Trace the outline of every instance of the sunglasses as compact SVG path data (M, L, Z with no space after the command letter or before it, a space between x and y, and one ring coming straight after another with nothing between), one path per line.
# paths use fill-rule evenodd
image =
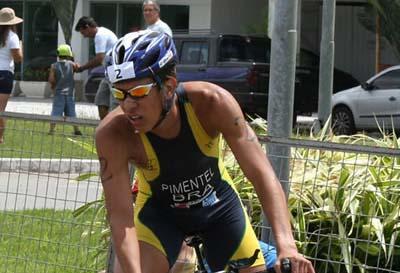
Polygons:
M113 95L117 100L121 100L121 101L126 99L127 95L134 99L140 99L145 97L148 96L153 87L154 87L158 84L155 83L152 83L144 85L140 85L126 91L121 90L116 88L113 88Z

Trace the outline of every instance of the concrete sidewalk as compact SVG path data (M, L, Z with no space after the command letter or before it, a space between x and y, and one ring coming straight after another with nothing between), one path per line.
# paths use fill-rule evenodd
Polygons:
M52 104L52 98L39 98L17 97L11 97L9 100L5 111L9 112L26 113L30 114L49 115L51 114ZM95 119L99 120L97 106L92 103L82 102L77 102L76 107L77 117L87 119Z

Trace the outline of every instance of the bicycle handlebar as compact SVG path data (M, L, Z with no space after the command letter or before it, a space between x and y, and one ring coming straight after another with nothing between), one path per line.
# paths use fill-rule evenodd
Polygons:
M254 253L251 257L238 260L232 261L228 264L228 268L227 271L220 271L214 273L234 273L239 271L239 269L245 268L253 264L256 260L260 251L259 249L256 249ZM199 265L199 269L195 272L210 272L205 267L205 260L200 250L200 246L202 243L202 239L198 236L194 236L185 241L189 247L190 246L194 248L196 252ZM281 273L291 273L291 262L289 258L283 258L281 261ZM265 272L272 272L267 270Z
M289 258L285 258L281 260L281 272L284 273L291 273L291 263Z

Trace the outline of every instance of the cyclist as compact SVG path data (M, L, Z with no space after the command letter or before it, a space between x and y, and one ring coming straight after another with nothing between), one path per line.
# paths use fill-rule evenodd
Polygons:
M178 84L175 76L176 50L172 40L167 34L146 30L127 34L121 38L107 54L105 62L107 76L114 87L114 94L121 105L103 119L96 131L96 144L101 167L101 176L116 254L124 272L166 273L176 260L184 238L189 235L198 234L203 238L206 260L213 271L223 270L229 261L251 257L259 245L243 206L219 155L221 136L225 138L245 174L253 184L263 206L264 211L272 226L279 255L276 265L278 270L280 258L290 257L295 273L314 273L311 262L298 253L290 226L287 205L279 182L254 133L245 120L238 104L229 92L213 84L205 82L189 82ZM139 183L139 192L136 202L134 220L128 166L129 161L135 165ZM240 271L245 273L260 272L266 268L261 253L253 265Z

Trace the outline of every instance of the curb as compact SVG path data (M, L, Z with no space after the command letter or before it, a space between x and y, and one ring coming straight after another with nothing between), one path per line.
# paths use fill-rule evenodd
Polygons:
M99 173L99 163L97 159L92 160L72 159L52 159L30 158L0 158L0 171L5 172L21 172L19 171L27 172L50 173Z

